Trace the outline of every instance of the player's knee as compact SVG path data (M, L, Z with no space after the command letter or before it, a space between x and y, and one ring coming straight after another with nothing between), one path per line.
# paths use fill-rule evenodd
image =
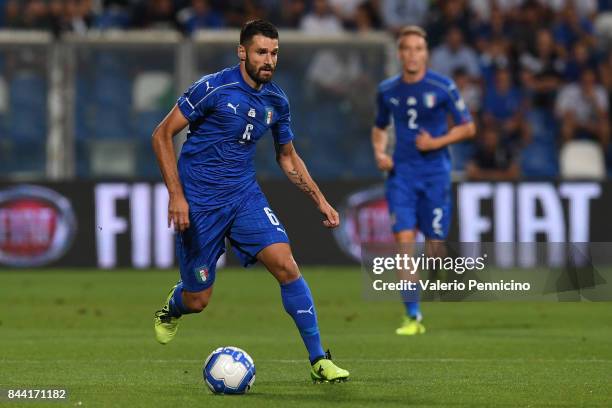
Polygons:
M209 297L206 295L198 295L192 296L187 297L184 301L186 307L190 310L196 313L202 312L205 309L209 302Z
M297 279L301 276L297 264L292 256L288 256L290 257L285 257L276 261L274 270L276 270L275 275L281 284L288 283Z
M395 239L396 243L401 244L411 245L415 243L416 241L416 232L411 230L404 230L406 231L401 231L394 234Z
M187 307L192 311L196 313L199 313L203 311L206 306L207 306L208 302L207 300L196 299L196 300L191 301L189 305Z

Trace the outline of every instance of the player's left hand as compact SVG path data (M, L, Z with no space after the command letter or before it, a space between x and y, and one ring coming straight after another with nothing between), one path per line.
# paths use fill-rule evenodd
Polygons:
M433 138L430 133L423 129L421 129L417 137L415 142L418 149L423 152L439 149L441 147L437 138Z
M338 227L340 223L339 214L330 204L325 201L325 202L320 205L318 209L325 218L323 221L323 225L328 228L334 228Z

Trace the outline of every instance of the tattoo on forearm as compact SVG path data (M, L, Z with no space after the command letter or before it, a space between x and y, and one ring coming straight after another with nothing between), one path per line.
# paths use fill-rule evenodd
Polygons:
M309 195L314 196L316 193L311 187L308 182L304 178L304 177L298 170L294 169L290 169L287 173L292 182L301 190L305 193Z

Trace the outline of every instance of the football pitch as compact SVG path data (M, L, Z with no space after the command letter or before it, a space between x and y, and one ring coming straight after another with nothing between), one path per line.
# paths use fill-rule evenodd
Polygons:
M219 270L211 303L203 313L182 319L176 339L165 347L154 342L152 313L158 309L179 274L173 271L21 270L0 272L0 389L60 388L69 390L67 402L29 402L27 406L45 405L94 407L289 406L334 407L338 406L523 407L608 407L612 405L612 303L424 303L427 334L409 338L396 336L393 331L401 321L403 308L400 303L364 301L359 268L318 267L302 269L316 300L324 346L330 348L335 361L352 373L350 381L343 384L311 384L305 350L295 326L282 307L278 285L263 268ZM255 360L257 375L253 390L245 396L213 396L202 382L202 363L214 348L228 345L244 348ZM4 398L0 400L2 406L26 405Z

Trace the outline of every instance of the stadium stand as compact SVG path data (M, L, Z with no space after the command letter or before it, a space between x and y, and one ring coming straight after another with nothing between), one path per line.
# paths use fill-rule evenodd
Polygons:
M607 0L571 1L527 0L505 1L464 0L405 1L389 0L367 0L346 2L335 0L259 0L237 1L205 0L0 0L0 29L42 29L59 36L67 32L82 34L98 30L149 29L178 30L188 37L203 29L238 28L245 20L256 17L267 18L284 29L302 29L304 33L388 31L393 34L403 24L420 24L428 30L433 67L454 77L479 126L499 128L500 146L519 158L522 178L559 177L559 152L575 132L579 139L595 140L606 161L607 173L612 175L612 148L609 142L612 90L612 3ZM375 70L359 68L371 63L362 55L353 56L337 48L319 53L306 53L308 57L282 55L287 71L277 73L277 81L284 87L292 102L293 118L299 134L308 135L296 142L318 177L327 178L377 177L369 151L367 113L373 103L361 105L362 96L372 92L379 77L364 81ZM157 68L128 63L122 52L96 51L84 57L90 69L76 78L76 97L75 128L79 175L92 176L89 155L97 141L119 138L138 149L139 143L149 138L147 132L162 117L172 100L161 94L169 82L168 72L156 72ZM37 139L43 145L47 122L23 121L24 109L45 116L44 98L32 96L27 90L44 88L45 78L27 73L16 74L8 64L1 64L0 83L0 128L10 137L2 142L3 149L17 149L18 141ZM596 133L570 127L573 113L558 107L560 98L577 94L584 71L592 72L598 100L597 119L608 123ZM460 175L476 150L473 142L453 146L454 168ZM351 160L340 164L316 146L323 145L330 149L349 149ZM274 161L266 159L257 162L263 177L278 177ZM150 162L143 161L134 168L138 175L156 176L157 172ZM352 83L345 90L331 89L339 78ZM333 124L338 121L349 121L343 134L338 134ZM349 91L360 86L360 98L355 98ZM202 73L214 68L199 64ZM163 101L150 108L151 98ZM221 63L233 56L226 52ZM175 95L179 90L171 87L169 94Z

